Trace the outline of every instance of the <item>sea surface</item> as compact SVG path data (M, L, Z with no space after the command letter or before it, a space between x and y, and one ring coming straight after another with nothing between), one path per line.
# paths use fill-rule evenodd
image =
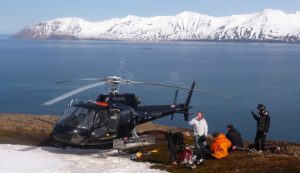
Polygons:
M106 85L83 92L51 106L42 106L41 104L53 98L92 82L86 81L77 81L61 84L54 83L58 81L82 78L117 76L132 80L152 82L159 82L178 85L185 87L190 87L192 81L196 80L196 88L231 96L231 99L194 92L191 103L193 107L190 112L195 113L200 110L204 112L211 134L215 131L226 132L226 124L231 123L240 131L245 139L254 140L256 128L256 122L250 113L251 109L255 111L257 104L262 103L266 105L271 117L271 125L267 139L294 141L292 142L300 142L300 48L300 44L266 43L228 43L206 42L138 42L100 41L32 40L20 40L12 39L6 35L0 35L0 113L20 113L61 115L66 104L73 98L80 100L94 100L98 94L105 93L109 90ZM173 104L175 89L140 85L121 85L120 92L132 92L142 98L142 105L153 104ZM160 124L191 128L184 120L182 115L177 114L171 122L170 116L154 121ZM187 95L187 91L180 91L177 103L184 102Z

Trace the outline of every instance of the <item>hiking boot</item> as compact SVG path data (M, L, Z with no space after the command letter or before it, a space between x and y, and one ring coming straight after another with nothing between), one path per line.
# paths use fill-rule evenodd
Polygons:
M196 169L196 165L194 163L192 164L187 164L186 167L194 169L195 167Z
M250 149L249 148L248 153L255 153L257 151L254 149Z
M204 161L202 158L200 159L195 161L195 164L198 165L202 164Z

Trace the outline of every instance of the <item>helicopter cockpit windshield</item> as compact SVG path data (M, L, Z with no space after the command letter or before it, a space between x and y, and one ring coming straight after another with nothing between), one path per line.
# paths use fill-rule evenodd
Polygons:
M95 110L82 107L72 106L66 111L64 113L62 117L59 121L58 123L61 124L69 126L71 126L79 128L87 129L91 128L93 124L93 120L95 115Z

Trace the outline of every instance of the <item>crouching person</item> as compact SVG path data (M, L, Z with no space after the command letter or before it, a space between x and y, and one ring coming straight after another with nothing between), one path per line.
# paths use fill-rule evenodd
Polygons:
M166 133L166 138L168 141L168 147L170 154L170 163L173 165L182 164L187 166L188 167L193 168L197 167L193 164L192 156L193 156L192 148L191 150L190 146L184 143L184 136L182 132L172 130ZM186 135L189 136L189 134L187 131Z
M236 128L235 129L233 125L229 124L227 126L227 131L226 138L228 138L231 142L232 145L231 146L230 150L234 151L239 150L241 150L245 149L243 147L243 142L242 137L238 130Z
M170 160L171 164L176 165L177 165L178 155L185 146L184 142L184 137L182 132L174 131L170 131L166 133L166 138L168 141L168 148L170 152Z
M215 132L213 134L214 140L213 138L213 142L210 147L212 154L213 157L219 159L224 158L228 156L228 150L231 146L231 143L229 139L227 139L225 135L221 133Z

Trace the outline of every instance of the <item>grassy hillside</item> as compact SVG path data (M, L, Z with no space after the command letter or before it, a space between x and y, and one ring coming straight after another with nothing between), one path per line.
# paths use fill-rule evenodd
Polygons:
M145 151L154 149L158 149L159 153L154 153L137 160L141 162L149 162L154 163L153 168L157 169L161 169L176 173L190 172L194 173L203 172L235 172L239 173L246 172L266 172L264 173L273 172L300 172L300 145L292 143L280 141L266 141L270 144L279 145L282 149L280 153L273 153L269 151L262 153L249 153L246 151L238 151L230 153L229 157L219 160L207 160L201 165L194 169L187 168L183 165L174 166L169 164L169 153L167 147L167 143L165 136L166 131L173 129L187 132L188 130L152 124L153 123L146 123L137 128L138 133L143 134L150 134L156 136L156 145L142 149ZM39 146L52 145L48 140L53 126L59 117L51 115L31 115L9 114L0 114L0 143L5 144L19 144ZM191 136L185 136L185 142L191 144L192 144L193 140ZM246 141L245 145L249 145L250 143ZM133 153L137 150L132 150L129 152Z

